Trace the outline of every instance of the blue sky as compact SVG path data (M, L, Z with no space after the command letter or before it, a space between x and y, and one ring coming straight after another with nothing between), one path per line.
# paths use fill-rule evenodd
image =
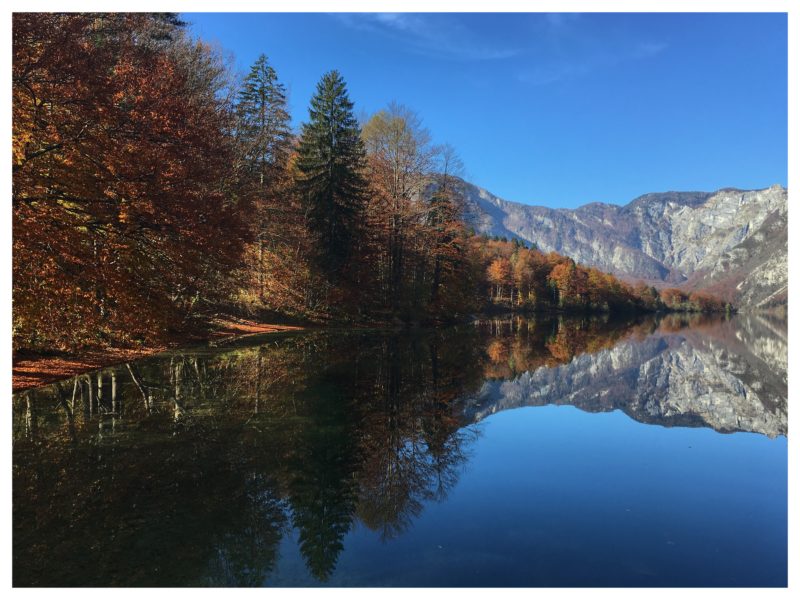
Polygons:
M787 22L785 14L246 14L185 13L194 33L231 53L239 70L245 71L261 52L265 53L287 87L295 127L307 118L307 104L322 73L335 68L343 74L358 114L370 114L394 100L417 111L436 142L450 142L464 160L467 179L504 198L526 203L569 208L595 201L623 204L645 192L675 190L713 190L723 187L758 188L787 183Z

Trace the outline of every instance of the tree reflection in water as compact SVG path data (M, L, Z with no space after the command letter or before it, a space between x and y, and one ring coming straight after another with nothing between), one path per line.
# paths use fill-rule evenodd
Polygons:
M478 393L487 381L511 379L521 374L568 363L578 356L610 348L624 339L642 340L659 326L654 319L621 323L595 319L533 321L517 317L418 333L314 333L244 340L224 347L167 353L151 359L108 369L14 396L14 584L18 586L200 585L253 586L267 583L278 559L281 540L294 529L309 573L322 583L334 572L346 536L357 520L387 541L406 532L428 503L443 501L457 482L479 430L473 423ZM673 320L661 325L671 332L686 325Z

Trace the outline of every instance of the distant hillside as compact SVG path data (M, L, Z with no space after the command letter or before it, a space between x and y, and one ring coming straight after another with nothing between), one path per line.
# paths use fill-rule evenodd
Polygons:
M786 303L788 279L787 252L787 190L779 185L760 190L723 189L716 192L671 192L646 194L622 206L594 202L575 209L557 209L526 205L502 199L468 182L461 182L466 201L466 216L478 232L521 239L535 244L545 252L554 251L629 280L642 280L660 287L674 286L692 290L708 290L741 307L766 308Z

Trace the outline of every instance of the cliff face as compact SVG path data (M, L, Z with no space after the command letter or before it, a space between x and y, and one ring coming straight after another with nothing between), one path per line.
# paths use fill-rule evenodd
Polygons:
M740 306L765 307L785 303L788 278L787 259L787 190L781 186L749 191L725 189L714 192L673 192L646 194L623 206L595 203L572 210L530 206L504 200L474 185L462 182L467 218L479 232L494 235L517 237L535 244L545 252L556 251L577 261L629 279L692 289L707 289Z
M570 363L553 368L543 367L506 381L488 381L468 406L465 416L468 420L478 421L495 412L526 406L557 405L572 405L589 412L621 410L637 421L668 426L694 426L709 427L721 432L745 431L758 433L773 437L787 434L788 419L787 380L787 348L785 324L774 323L758 315L740 315L736 319L713 330L689 329L676 333L656 333L642 341L626 340L610 349L575 357Z

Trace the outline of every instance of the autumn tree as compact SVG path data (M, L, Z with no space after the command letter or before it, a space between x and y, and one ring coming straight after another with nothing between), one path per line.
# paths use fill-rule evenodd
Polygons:
M250 197L253 207L250 223L255 244L248 251L241 277L244 282L255 279L254 285L259 307L277 308L283 306L289 309L297 304L297 286L284 287L286 283L296 279L299 262L296 244L297 238L302 236L298 226L298 207L291 189L288 167L292 151L292 135L284 85L279 82L276 72L262 53L251 67L238 94L236 131L238 184L237 193ZM247 302L249 289L245 286L243 299Z
M247 235L241 218L248 212L244 202L233 202L228 174L233 155L230 141L231 113L224 91L227 80L223 64L207 46L186 36L177 17L143 14L19 14L13 18L13 127L14 321L16 346L45 347L157 339L187 327L228 295L230 266L236 263Z
M577 292L576 287L576 265L570 258L556 265L552 270L548 278L557 291L558 295L558 304L561 308L574 302Z
M636 300L641 303L643 307L649 310L656 310L660 308L659 293L653 286L649 286L644 282L640 281L634 286L633 291Z
M512 268L512 272L514 283L518 291L517 303L529 302L535 305L536 295L534 291L534 279L536 275L535 262L534 256L532 252L525 250L521 250L515 254L515 259Z
M495 299L502 299L504 287L511 283L511 265L509 260L504 257L499 257L492 261L487 270L487 277L489 282L495 286Z
M710 294L703 292L697 291L689 294L688 301L690 305L690 309L697 312L709 313L712 312L721 312L727 309L724 302L718 298Z
M662 289L660 293L660 297L663 303L669 308L674 309L678 309L682 304L688 300L687 294L675 288Z
M432 261L431 287L430 300L433 305L439 302L442 287L448 288L450 296L458 293L454 288L460 288L459 305L465 306L463 295L471 284L466 263L470 258L466 255L464 212L464 199L457 184L459 175L463 172L463 163L454 148L448 144L435 147L434 158L435 164L434 187L429 200L426 220L430 233L429 237L431 242L428 248Z
M419 228L428 209L423 195L433 169L434 150L431 145L430 134L422 125L420 118L407 107L392 102L388 108L375 113L365 124L362 133L367 153L372 194L371 206L372 226L385 237L382 241L383 262L386 266L384 292L386 300L393 310L398 310L401 299L407 290L406 271L407 263L414 261L414 242L419 241Z

